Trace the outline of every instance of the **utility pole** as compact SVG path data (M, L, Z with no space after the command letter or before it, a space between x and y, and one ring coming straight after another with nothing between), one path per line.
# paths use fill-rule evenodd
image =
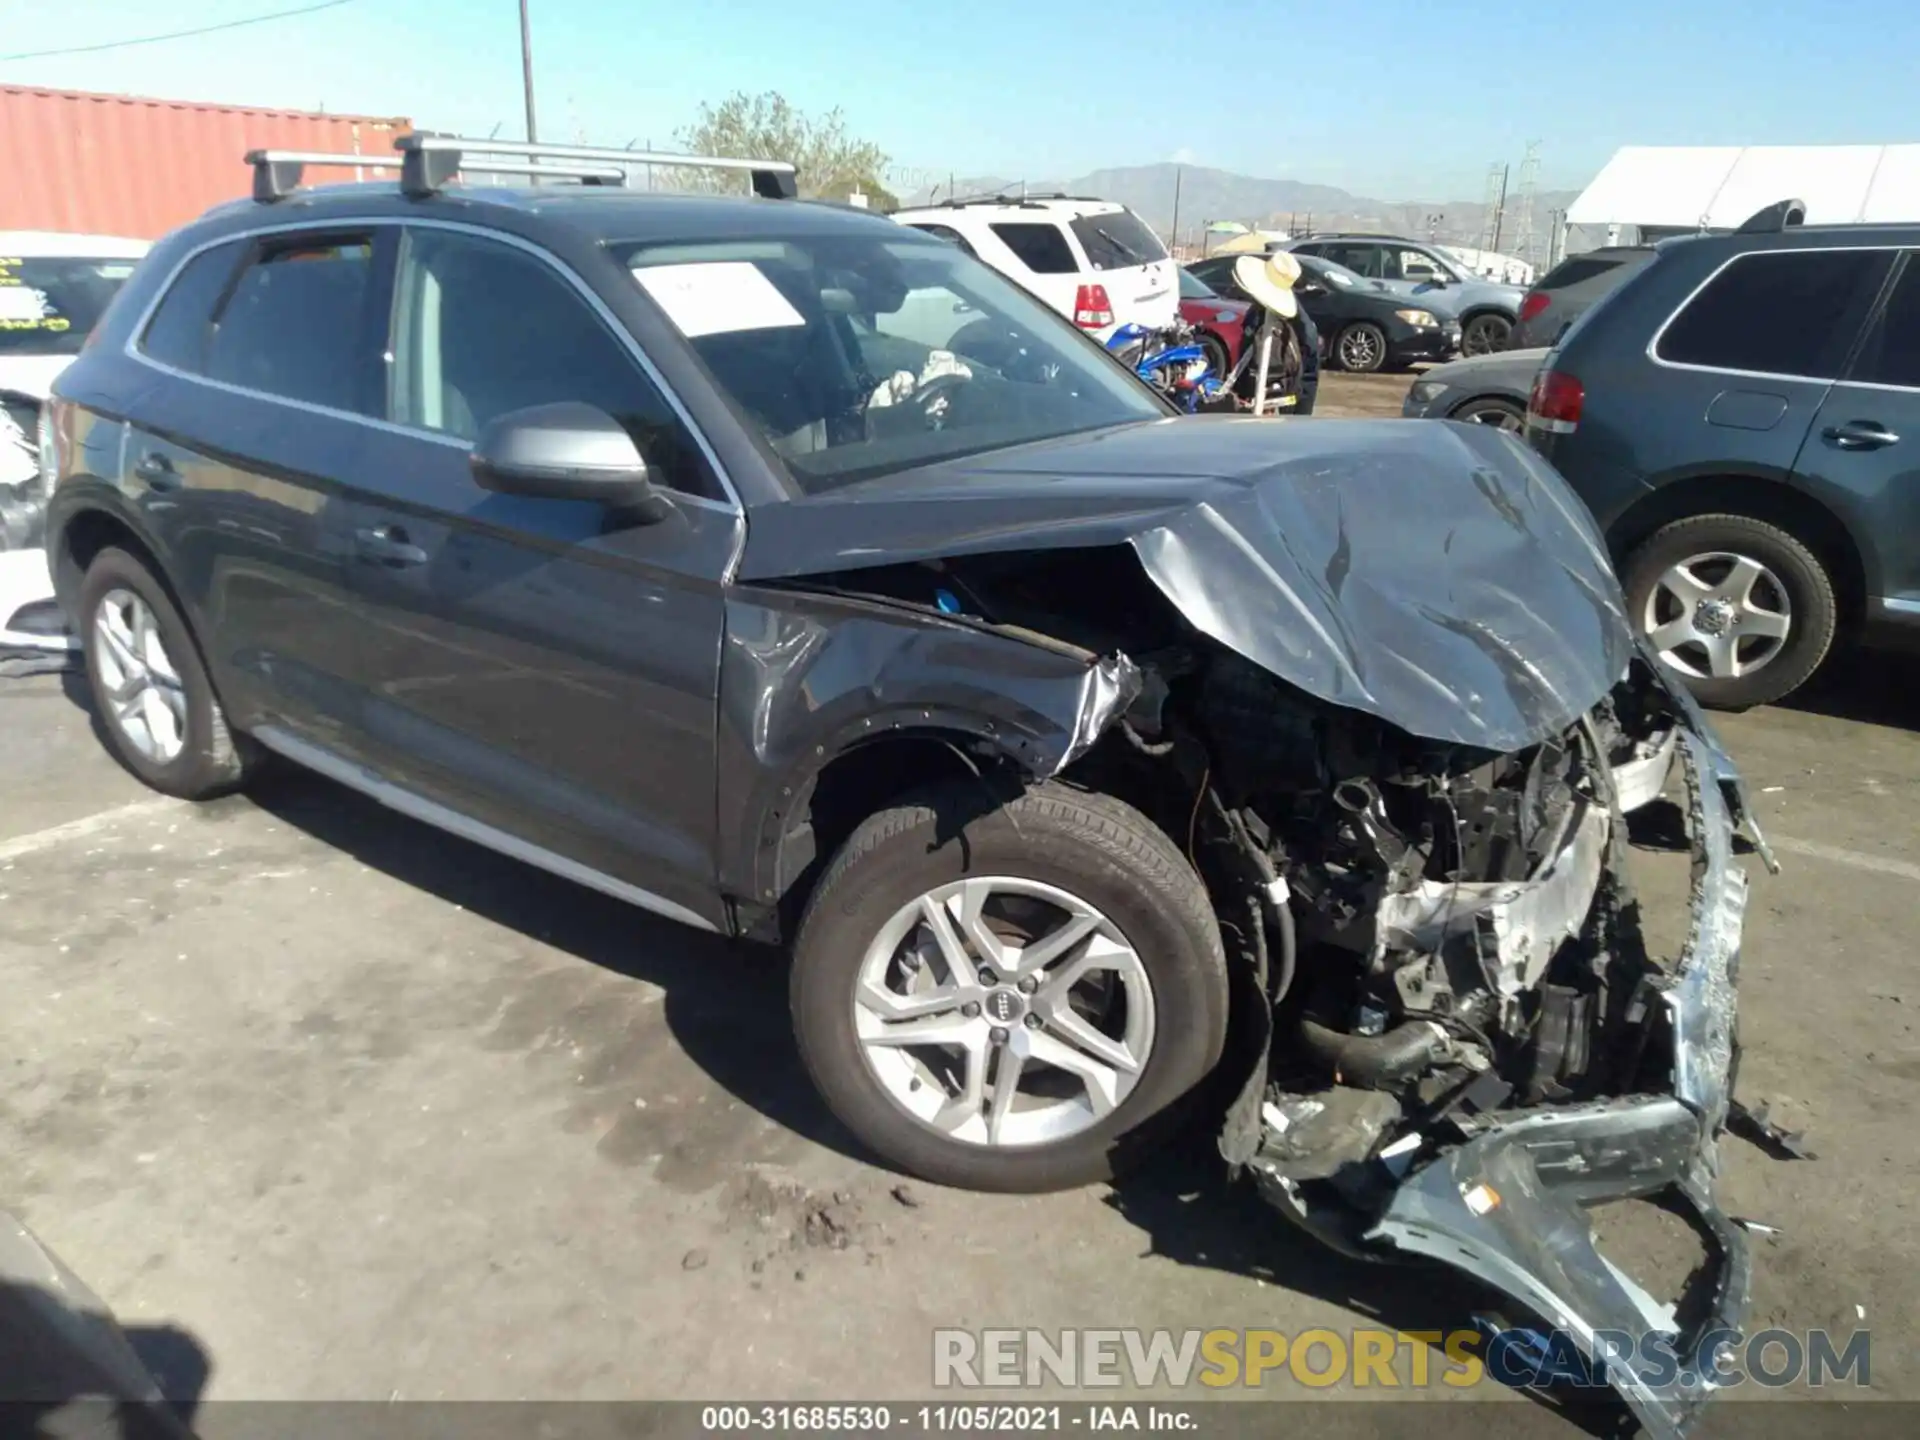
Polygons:
M520 0L519 4L524 93L526 134L528 143L538 143L528 0Z
M1495 253L1499 251L1504 215L1510 166L1503 164L1501 168L1498 198L1493 216L1492 239L1488 248Z
M1176 170L1172 225L1172 239L1173 247L1177 248L1179 244L1179 217L1183 168L1177 165Z

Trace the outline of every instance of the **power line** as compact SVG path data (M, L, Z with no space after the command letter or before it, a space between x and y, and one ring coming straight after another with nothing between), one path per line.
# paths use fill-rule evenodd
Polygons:
M94 44L4 55L0 55L0 63L106 51L152 44L210 34L222 31L320 12L348 4L354 0L322 0L322 2L297 8L233 20L190 29L131 39Z

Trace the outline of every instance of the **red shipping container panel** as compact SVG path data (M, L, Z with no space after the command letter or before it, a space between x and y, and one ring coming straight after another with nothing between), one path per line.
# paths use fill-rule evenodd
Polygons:
M251 194L252 174L242 161L247 150L269 148L368 155L394 165L393 139L413 128L406 118L331 115L0 85L0 230L40 230L155 239L217 204ZM397 179L398 170L308 165L303 184Z

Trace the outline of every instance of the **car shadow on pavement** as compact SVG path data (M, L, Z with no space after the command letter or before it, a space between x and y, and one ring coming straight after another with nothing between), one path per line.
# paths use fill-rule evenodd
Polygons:
M1852 649L1831 656L1802 688L1778 703L1781 708L1874 725L1920 730L1920 654L1903 651Z
M781 951L694 930L398 814L347 788L287 766L276 766L248 788L248 799L267 814L409 886L619 976L645 982L662 990L661 1009L671 1036L692 1063L734 1098L807 1139L871 1164L868 1156L819 1101L800 1061L787 1010L787 966Z

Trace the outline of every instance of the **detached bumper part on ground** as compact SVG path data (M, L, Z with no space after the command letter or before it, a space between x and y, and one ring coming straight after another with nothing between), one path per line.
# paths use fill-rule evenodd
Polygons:
M1751 822L1734 769L1686 697L1674 694L1679 742L1666 744L1685 780L1693 861L1690 933L1677 963L1653 969L1620 1014L1630 1042L1667 1061L1638 1073L1644 1083L1629 1093L1583 1096L1563 1104L1499 1109L1504 1086L1496 1086L1441 1115L1394 1130L1400 1107L1377 1091L1335 1090L1308 1100L1267 1089L1257 1138L1247 1125L1244 1102L1222 1141L1228 1159L1249 1168L1269 1201L1322 1238L1375 1256L1410 1255L1446 1263L1514 1300L1530 1317L1568 1336L1655 1438L1686 1435L1712 1391L1717 1351L1742 1324L1748 1303L1750 1263L1744 1235L1717 1203L1718 1138L1727 1124L1735 1063L1735 981L1747 884L1733 854L1735 831ZM1682 1334L1674 1312L1597 1251L1585 1205L1658 1194L1679 1202L1713 1255L1705 1303ZM1596 889L1598 907L1621 911L1633 903L1617 879ZM1324 1116L1337 1112L1347 1150L1328 1163ZM1620 1335L1666 1337L1665 1349L1621 1354ZM1608 866L1619 865L1622 838L1608 846Z

